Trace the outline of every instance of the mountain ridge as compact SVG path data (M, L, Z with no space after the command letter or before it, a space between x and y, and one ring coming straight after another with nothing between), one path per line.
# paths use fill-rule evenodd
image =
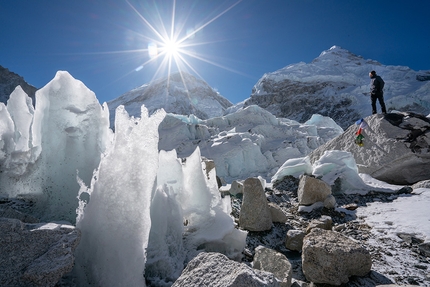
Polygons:
M22 76L19 75L0 65L0 101L6 104L11 94L19 84L21 87L32 100L34 107L35 105L35 93L37 88L27 83Z
M187 73L175 73L165 78L159 79L134 89L107 103L111 114L111 124L113 121L116 107L123 105L129 114L133 116L140 116L140 108L143 103L151 114L155 110L163 108L166 112L183 115L188 115L193 114L201 119L205 119L222 116L227 108L233 105L229 100L225 98L217 92L204 81L193 76Z
M324 51L310 63L300 62L296 64L292 64L273 72L264 74L253 88L251 96L242 103L243 107L251 105L258 105L266 109L278 117L289 118L301 122L308 120L315 113L331 117L344 128L354 123L357 119L365 117L371 114L369 91L369 82L368 73L373 69L385 80L385 101L389 110L405 110L425 114L430 112L430 81L430 71L415 71L405 66L394 66L384 65L374 60L366 59L338 46L333 46L328 50Z

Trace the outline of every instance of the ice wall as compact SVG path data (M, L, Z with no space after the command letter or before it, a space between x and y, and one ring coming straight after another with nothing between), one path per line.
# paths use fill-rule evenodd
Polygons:
M76 265L76 271L79 276L79 286L93 285L100 286L145 286L144 274L146 257L145 252L151 227L150 212L151 199L158 167L158 126L165 116L165 111L160 111L149 117L146 109L143 105L141 119L130 117L121 105L116 111L115 136L106 156L102 158L100 165L93 179L91 188L82 187L81 192L90 192L90 199L85 209L79 209L77 225L82 231L82 239L77 250Z
M27 172L28 165L35 162L34 152L32 152L31 133L31 127L33 120L34 110L30 99L19 85L12 93L7 103L7 108L2 102L0 105L0 180L0 192L8 194L11 193L15 194L17 190L21 190L16 186L19 186L16 179L23 175Z
M0 193L4 193L12 197L22 194L26 194L36 199L37 204L33 211L35 215L45 221L56 220L64 220L74 223L78 204L77 198L79 187L76 179L78 172L80 178L89 185L94 169L98 166L101 154L104 150L109 134L108 109L101 107L93 92L88 89L83 83L73 78L69 73L59 71L51 82L36 92L37 103L34 110L32 106L31 100L19 86L15 89L7 103L7 110L2 105L0 112L2 118L0 132L0 166L1 170L0 177L1 182Z
M217 168L217 174L223 181L228 182L239 179L244 179L251 176L262 176L269 180L283 163L288 159L305 156L317 147L344 132L334 121L329 118L318 115L314 115L311 120L303 124L287 119L277 118L259 106L249 106L232 114L220 117L197 121L193 119L175 115L168 115L159 128L160 136L159 149L171 150L175 149L180 157L187 157L194 151L197 146L200 148L202 155L213 160Z
M85 86L82 82L75 79L67 72L59 71L51 82L36 92L36 104L32 134L33 138L33 146L39 147L38 151L41 155L38 161L38 172L40 179L40 189L47 198L47 203L42 220L66 220L74 223L76 218L76 209L78 205L77 195L80 188L76 180L77 174L89 186L94 169L99 165L101 153L105 150L105 143L107 142L109 122L108 109L101 107L94 93Z
M160 151L159 162L159 167L157 175L157 190L153 198L151 208L151 229L147 253L148 259L145 272L147 279L156 286L170 285L179 277L184 266L187 262L196 256L198 252L207 251L220 252L233 259L240 259L242 251L245 246L247 233L236 229L233 219L230 215L231 211L230 197L221 198L217 185L215 169L209 169L201 157L199 147L183 162L177 158L176 151Z

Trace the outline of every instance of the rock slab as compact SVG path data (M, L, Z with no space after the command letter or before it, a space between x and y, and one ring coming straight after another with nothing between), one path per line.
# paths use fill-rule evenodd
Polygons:
M73 252L79 243L81 234L74 226L51 223L26 224L17 219L7 218L0 218L0 286L55 286L62 276L72 270L74 263L74 257Z
M201 253L189 262L179 278L174 283L172 287L208 286L215 287L261 287L265 286L270 287L280 286L275 276L271 273L255 269L252 268L244 264L229 259L223 254L211 252L213 253Z

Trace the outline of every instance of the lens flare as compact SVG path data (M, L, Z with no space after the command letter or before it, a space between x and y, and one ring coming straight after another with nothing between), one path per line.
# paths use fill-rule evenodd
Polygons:
M151 42L149 43L148 44L148 54L150 58L152 58L157 57L158 53L158 49L156 44Z

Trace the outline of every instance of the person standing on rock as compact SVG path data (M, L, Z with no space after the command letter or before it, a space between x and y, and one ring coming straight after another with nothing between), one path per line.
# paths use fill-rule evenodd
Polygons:
M383 114L386 114L386 107L384 102L383 93L384 84L385 84L382 78L381 78L374 70L369 73L370 80L371 78L370 85L371 104L372 108L372 114L376 114L377 112L376 104L376 100L378 100Z

